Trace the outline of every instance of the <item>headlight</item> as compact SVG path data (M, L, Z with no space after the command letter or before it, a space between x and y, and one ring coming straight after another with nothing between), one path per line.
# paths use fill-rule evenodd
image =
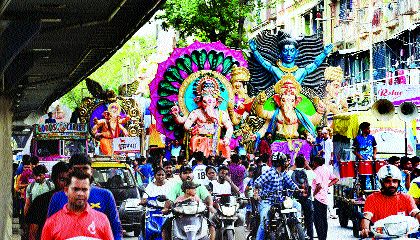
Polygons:
M290 198L288 197L287 196L283 202L283 204L284 208L289 209L291 209L293 206L293 200Z
M142 199L127 199L125 202L125 208L137 208L142 207L140 206L141 200Z
M229 216L234 216L236 212L237 208L236 210L236 206L231 206L227 207L221 206L221 210L223 214L223 215L227 216L231 217Z
M197 213L198 206L196 205L186 205L188 206L183 206L183 211L185 214L189 214L188 215Z

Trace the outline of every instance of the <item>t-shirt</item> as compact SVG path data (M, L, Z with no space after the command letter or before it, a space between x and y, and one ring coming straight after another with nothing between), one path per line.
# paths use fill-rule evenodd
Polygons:
M145 193L146 192L143 196L143 198L154 197L161 195L165 195L169 192L170 186L167 181L164 185L160 186L158 186L153 182L149 184L148 185L145 189Z
M184 192L182 190L181 185L182 187L182 182L178 182L174 184L167 195L166 195L168 199L174 202L179 196L184 195ZM203 202L209 195L210 197L210 194L206 188L205 186L201 185L196 188L196 194Z
M39 235L37 235L37 239L40 239L40 234L43 227L45 223L47 216L48 207L51 199L55 191L50 191L45 193L44 193L37 197L31 204L29 208L28 213L25 220L30 224L35 224L39 226Z
M413 179L410 185L409 192L408 190L408 194L414 198L420 198L420 177L416 177L418 178Z
M371 159L373 156L373 148L376 147L377 144L375 139L374 136L370 135L368 135L365 137L362 135L358 135L354 140L353 145L358 153L366 160Z
M407 194L403 193L398 193L392 196L387 196L379 192L375 192L368 196L365 202L364 211L365 213L369 213L373 214L371 221L374 223L378 220L380 220L392 215L404 214L405 216L409 216L411 212L417 208L413 198Z
M116 206L115 200L112 194L109 190L96 187L92 186L90 190L90 194L88 200L88 202L93 209L103 213L107 216L110 222L112 230L115 240L119 240L122 239L122 231L121 224ZM68 201L67 197L63 191L59 191L54 194L51 200L48 211L48 217L61 210Z
M194 179L195 182L201 184L201 185L205 185L207 177L205 171L207 166L203 164L197 164L197 165L193 167L193 171Z
M313 186L313 182L316 177L316 175L314 171L313 170L309 170L302 168L297 168L294 170L304 170L306 174L308 182L308 183L311 187L312 192L310 193L310 197L308 198L312 199L313 193L312 195L314 188L311 186ZM293 170L289 170L287 173L287 174L291 179L293 172Z
M84 211L81 214L77 215L73 212L69 211L66 204L62 209L52 216L48 218L42 231L42 235L41 240L69 240L73 239L96 240L110 240L114 239L109 221L105 214L93 210L88 204Z
M223 194L227 194L231 195L232 193L231 185L226 181L222 184L217 181L218 180L212 180L211 183L213 187L213 194L219 195Z
M143 182L143 183L148 184L154 176L153 169L152 165L149 163L144 164L146 165L139 165L140 171L144 177Z
M177 198L175 201L175 203L182 202L191 197L187 197L184 195L182 195L178 197ZM192 199L197 202L198 202L202 201L200 199L196 194Z
M49 183L46 182L50 180L46 180L42 183L34 182L28 185L28 186L26 189L26 197L30 197L30 192L32 195L30 201L32 201L42 194L54 189L55 188L53 183L49 182ZM33 187L30 186L33 185Z
M336 177L329 169L327 165L325 164L323 165L318 167L313 171L316 175L315 179L313 181L312 188L314 192L317 184L320 184L321 188L321 190L313 197L317 200L322 203L326 205L328 204L328 186L331 180L335 179Z
M229 166L229 172L233 183L238 187L240 192L243 193L245 189L244 188L243 179L244 181L246 171L245 167L242 165L234 163L231 163Z

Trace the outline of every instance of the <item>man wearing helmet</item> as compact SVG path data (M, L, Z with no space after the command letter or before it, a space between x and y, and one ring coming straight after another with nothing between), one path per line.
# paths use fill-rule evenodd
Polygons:
M361 222L361 229L362 227L361 236L364 237L368 237L370 231L369 227L370 223L374 223L378 220L383 219L389 216L402 214L408 216L414 216L420 223L420 212L415 203L414 199L407 194L399 192L397 191L402 179L401 171L395 165L384 165L377 173L381 186L381 192L376 192L368 196L365 203L364 212L364 216Z
M264 172L256 179L254 183L255 187L254 192L254 199L260 200L258 208L259 208L260 218L260 224L257 233L256 240L264 240L264 223L267 216L269 210L273 202L283 201L282 190L287 189L298 190L299 188L285 172L285 165L287 158L283 153L272 153L272 166L269 170Z

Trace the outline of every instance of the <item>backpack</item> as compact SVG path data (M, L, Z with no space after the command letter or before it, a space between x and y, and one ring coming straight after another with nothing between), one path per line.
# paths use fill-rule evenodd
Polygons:
M294 170L292 174L291 178L295 184L300 188L298 189L303 189L306 191L298 193L298 198L306 198L310 197L311 191L311 186L309 185L307 175L305 171L303 170Z
M35 184L35 182L33 182L29 184L28 187L27 194L29 194L25 197L30 198L28 199L32 202L33 201L32 196L32 191ZM52 183L48 180L46 180L46 183L49 190L50 192L53 188Z

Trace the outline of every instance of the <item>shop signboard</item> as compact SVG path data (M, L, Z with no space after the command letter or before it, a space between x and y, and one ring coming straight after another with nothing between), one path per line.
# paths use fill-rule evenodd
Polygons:
M412 102L418 106L420 105L420 85L405 85L401 84L403 85L385 85L377 86L377 95L378 99L386 99L390 101L395 105L397 106L404 102Z

